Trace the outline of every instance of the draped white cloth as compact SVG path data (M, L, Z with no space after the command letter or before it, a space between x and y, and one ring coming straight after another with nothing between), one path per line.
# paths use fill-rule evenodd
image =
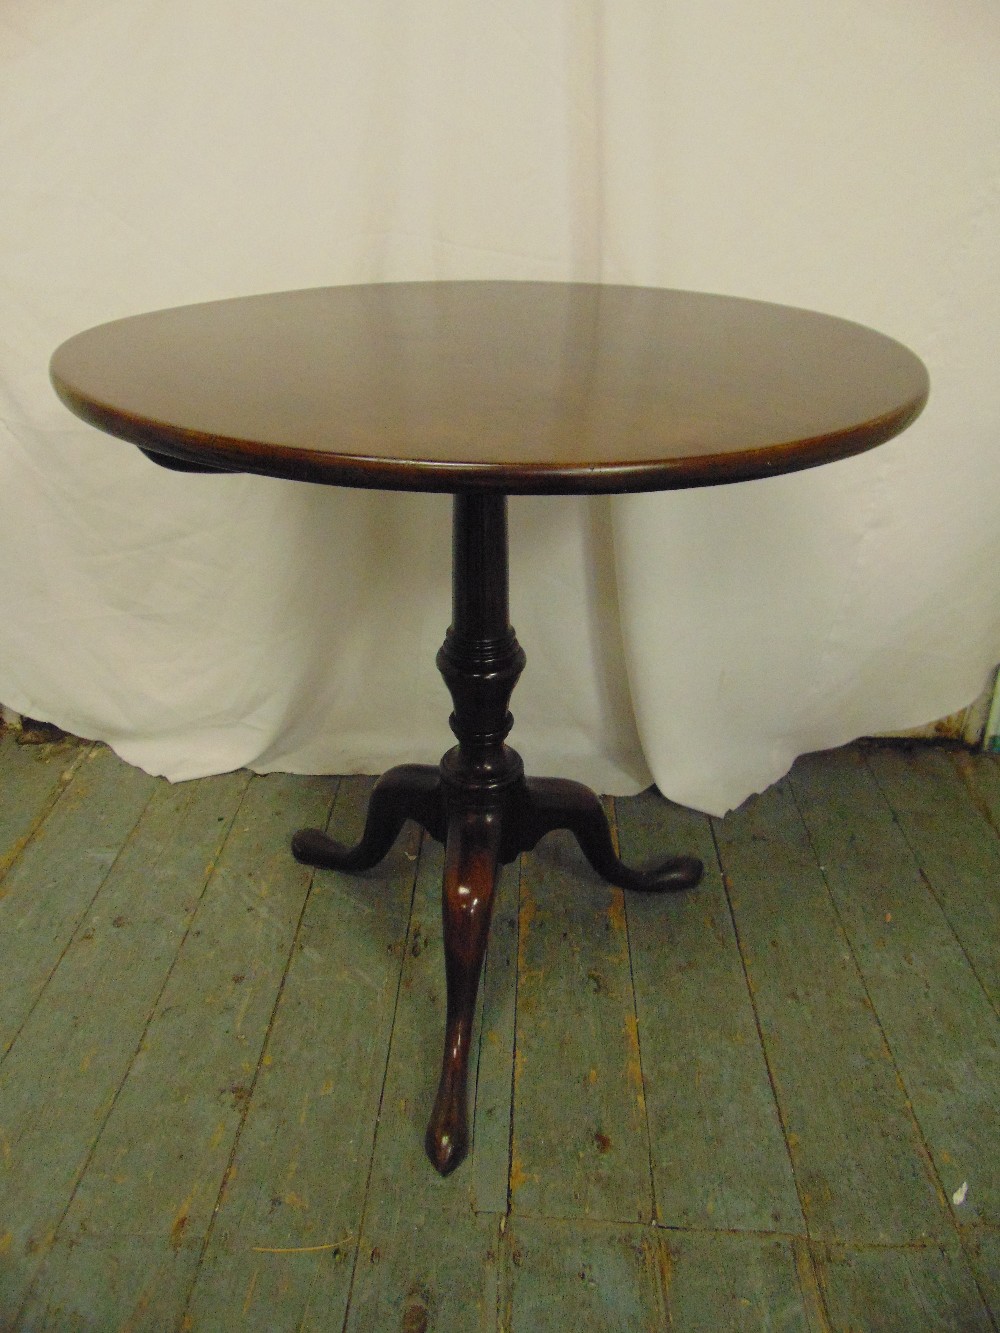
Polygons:
M271 0L7 0L0 13L0 698L8 707L108 742L129 761L176 779L247 765L262 771L377 771L392 761L436 758L449 743L446 694L432 662L449 618L449 498L345 491L243 477L201 478L170 474L72 418L51 394L45 368L54 345L81 328L141 310L254 292L361 281L457 277L595 280L706 289L821 309L879 327L917 349L932 373L932 403L910 432L869 455L796 476L716 489L612 499L512 499L512 616L529 662L514 698L515 742L532 772L570 775L622 794L654 780L673 799L719 813L781 775L798 753L943 715L976 697L1000 654L1000 379L996 341L1000 326L1000 12L990 0L847 0L835 6L665 0L507 0L338 0L278 6Z

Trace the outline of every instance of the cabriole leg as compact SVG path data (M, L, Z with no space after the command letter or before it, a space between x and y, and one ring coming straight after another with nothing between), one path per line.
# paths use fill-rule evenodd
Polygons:
M412 819L439 841L443 841L445 817L439 768L422 765L401 765L386 771L372 789L363 835L356 845L348 847L330 838L320 829L300 829L292 837L292 852L299 861L312 866L348 871L359 871L373 867L389 852L407 819Z
M439 1087L424 1144L433 1166L445 1176L464 1160L469 1146L467 1096L470 1046L476 1003L492 913L494 892L499 863L500 812L473 808L456 812L448 823L443 884L443 908L447 1003L445 1044Z
M608 882L626 890L645 892L679 891L695 886L703 874L703 865L699 859L691 856L672 856L643 869L632 868L622 862L616 853L607 818L600 800L592 790L581 783L565 779L539 778L525 781L526 797L521 814L524 850L529 850L547 833L561 829L569 830L575 837L591 866Z

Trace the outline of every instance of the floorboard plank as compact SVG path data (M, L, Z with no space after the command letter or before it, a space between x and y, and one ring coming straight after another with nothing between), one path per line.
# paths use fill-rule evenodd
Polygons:
M1000 1100L1000 1011L989 985L1000 817L1000 758L943 750L890 754L864 746L800 761L788 781L714 824L648 794L615 803L624 857L639 862L659 851L697 851L710 866L704 885L681 896L624 898L594 877L570 837L555 836L501 875L472 1051L470 1159L444 1181L428 1165L422 1143L440 1066L445 1000L440 894L442 849L410 828L384 865L360 877L305 871L288 854L292 828L322 822L336 789L339 835L357 830L370 782L236 774L173 786L129 768L102 746L8 748L0 735L0 853L9 863L0 885L1 1015L15 1039L0 1056L0 1328L20 1331L273 1329L533 1332L537 1329L807 1330L811 1333L1000 1328L997 1150Z
M452 1211L445 1203L430 1201L418 1208L409 1207L404 1187L402 1199L380 1212L377 1226L368 1234L358 1259L347 1327L348 1333L383 1333L390 1329L411 1333L434 1330L444 1333L494 1333L497 1327L497 1280L500 1218L493 1214ZM303 1327L311 1333L325 1333L332 1326L312 1317Z
M816 1259L828 1314L835 1329L865 1333L992 1333L995 1328L977 1290L976 1283L956 1241L945 1246L930 1245L922 1247L835 1250Z
M966 1183L969 1192L959 1209L962 1221L1000 1225L1000 1020L992 1008L936 899L929 891L911 851L860 751L850 749L800 760L792 774L792 786L855 957L905 1085L944 1191L950 1197Z
M0 1131L4 1145L0 1234L4 1241L0 1265L5 1300L19 1302L58 1226L112 1102L126 1074L248 782L248 775L237 774L181 786L158 785L132 837L119 857L0 1072Z
M237 1132L251 1093L262 1050L312 874L293 860L288 847L289 832L302 824L325 825L333 792L327 780L271 775L253 778L131 1068L30 1295L24 1316L29 1327L48 1319L72 1327L74 1319L97 1328L163 1329L176 1327L187 1296Z
M506 1333L601 1333L647 1333L667 1327L657 1237L651 1227L512 1217L506 1228L501 1249L500 1328Z
M1000 838L1000 752L986 753L961 749L950 752L950 758L956 773L963 785L973 806Z
M88 744L77 741L38 745L19 745L10 732L0 725L0 880L22 851L61 795L90 748ZM4 892L0 882L0 898Z
M978 1281L980 1290L991 1313L996 1326L1000 1328L1000 1231L977 1228L962 1228L962 1232L965 1251Z
M105 747L94 747L76 769L73 779L0 884L0 956L4 961L4 983L0 990L0 1056L7 1052L108 875L157 786L158 780L126 765Z
M627 862L639 865L678 851L701 856L706 868L703 882L694 890L672 895L626 895L626 903L647 1111L649 1118L658 1220L665 1225L790 1232L805 1228L738 948L707 817L673 806L652 789L638 797L615 801L622 853Z
M569 834L553 834L522 860L511 1199L513 1211L528 1215L630 1222L652 1219L651 1166L623 893L602 882L589 867Z
M828 1333L829 1329L807 1252L790 1238L762 1235L672 1230L660 1236L671 1333L764 1333Z
M341 1328L345 1315L367 1181L412 898L418 834L412 827L378 868L364 875L317 872L235 1157L223 1191L186 1316L192 1328L297 1330L307 1315L318 1328ZM372 781L343 779L330 823L337 839L350 843L360 836Z
M866 752L867 762L897 818L904 835L996 1011L1000 1012L1000 861L1000 838L982 809L974 803L949 751L926 747L881 746Z
M952 1224L880 1028L871 1007L786 780L716 823L717 838L737 928L810 1234L823 1239L879 1243L898 1243L949 1232Z

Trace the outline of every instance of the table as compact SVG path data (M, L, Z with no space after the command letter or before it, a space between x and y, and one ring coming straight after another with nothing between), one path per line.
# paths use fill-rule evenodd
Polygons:
M445 846L443 901L447 1003L443 1067L426 1137L427 1155L443 1175L466 1156L469 1046L498 870L555 829L570 829L593 868L612 884L635 891L680 890L697 884L703 866L683 854L638 871L618 859L600 800L586 786L567 780L526 777L519 755L504 742L512 725L509 701L525 662L508 613L507 495L623 493L747 481L833 461L885 442L915 420L928 396L928 374L918 358L898 342L857 324L808 311L728 297L625 286L521 282L428 282L337 287L232 299L136 316L80 333L55 351L50 376L70 410L169 468L197 473L236 471L322 484L453 493L453 617L436 660L453 700L452 727L458 742L436 766L404 765L385 772L373 789L363 836L353 848L337 844L319 830L299 830L291 840L295 857L313 866L358 871L375 865L410 818Z

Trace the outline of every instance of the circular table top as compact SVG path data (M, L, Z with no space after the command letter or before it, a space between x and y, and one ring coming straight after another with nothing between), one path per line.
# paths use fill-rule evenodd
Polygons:
M818 313L737 298L627 286L489 281L406 283L335 287L248 297L172 309L116 321L79 334L57 349L50 368L55 389L71 410L100 429L132 442L166 465L191 470L241 471L330 484L422 491L491 490L515 493L629 492L705 485L750 479L822 464L881 444L912 423L928 398L928 377L922 362L900 343L860 325Z

